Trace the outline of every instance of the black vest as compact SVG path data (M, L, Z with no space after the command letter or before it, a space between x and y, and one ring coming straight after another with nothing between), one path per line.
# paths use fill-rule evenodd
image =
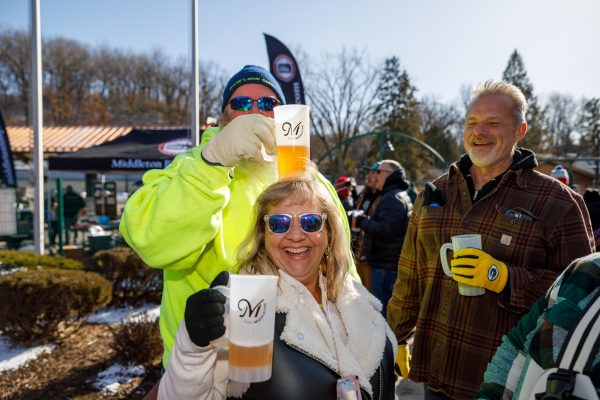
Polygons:
M336 399L336 382L340 375L301 350L293 348L281 341L280 337L286 322L286 315L278 312L275 319L275 334L273 348L273 363L271 379L265 382L253 383L241 398L245 400L319 400ZM395 395L395 376L393 371L394 361L392 344L387 340L383 357L380 366L370 380L373 390L373 397L369 396L367 392L361 388L362 399L393 400Z

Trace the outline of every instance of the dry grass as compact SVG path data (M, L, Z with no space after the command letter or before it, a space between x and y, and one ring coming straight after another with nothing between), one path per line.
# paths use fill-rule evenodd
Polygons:
M43 355L16 370L0 373L0 399L4 400L57 399L142 399L145 395L160 378L160 360L147 363L145 376L136 378L127 384L121 386L118 393L112 396L102 395L93 385L99 372L103 371L123 358L115 352L115 337L110 326L101 324L97 325L85 324L77 332L61 342L57 349L48 354Z

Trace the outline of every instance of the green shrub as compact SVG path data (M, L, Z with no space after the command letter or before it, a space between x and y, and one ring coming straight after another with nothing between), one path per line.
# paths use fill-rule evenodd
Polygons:
M84 270L84 265L79 261L61 256L49 256L45 255L41 256L31 252L24 252L13 250L0 250L0 270L6 271L19 268L28 268L28 269L40 267L45 268L53 268L71 270Z
M100 251L94 254L91 260L90 270L98 273L106 278L113 283L113 305L122 305L124 304L135 305L146 302L150 302L159 303L162 295L162 270L151 268L145 264L137 254L132 249L123 247Z
M162 357L163 347L159 329L158 320L153 320L146 316L140 316L132 321L116 325L111 328L115 339L112 346L120 361L124 363L132 363L141 364L146 367L159 363Z
M28 343L41 340L55 340L63 338L76 329L81 323L84 317L107 305L111 299L112 288L109 281L95 273L79 271L52 269L19 271L0 277L0 332L16 341Z

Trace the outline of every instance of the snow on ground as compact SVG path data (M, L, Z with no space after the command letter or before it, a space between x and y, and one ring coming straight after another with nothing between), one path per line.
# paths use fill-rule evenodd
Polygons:
M106 323L110 324L131 322L141 318L146 318L150 320L156 320L159 316L160 306L152 304L147 304L137 308L106 308L99 311L87 319L88 323ZM129 364L127 365L115 364L107 369L99 373L94 385L102 394L113 395L117 393L120 385L128 382L137 376L141 376L145 374L145 370L142 366Z
M4 269L0 268L0 276L7 275L20 271L24 271L28 269L24 267L20 267L18 268L8 269Z
M51 352L55 346L48 345L29 348L13 345L9 338L0 336L0 373L8 370L15 369L24 364L28 361L36 358L41 354Z
M113 395L117 393L120 385L128 382L138 376L142 376L145 374L145 370L143 366L130 364L124 365L118 363L99 373L94 384L95 388L101 391L102 394L109 395Z
M103 308L87 319L87 323L98 324L112 324L124 322L131 322L139 318L147 317L148 319L153 320L158 319L159 315L160 306L153 304L147 304L136 308L129 307L123 308Z
M9 338L0 335L0 373L8 370L17 369L28 361L37 358L41 353L50 352L57 346L53 345L40 346L31 348L22 347L14 344ZM159 317L159 305L147 304L137 308L130 308L132 307L118 309L112 308L106 308L99 311L86 320L90 323L105 323L112 324L116 323L129 322L145 316L152 321ZM122 367L126 381L132 378L127 378L131 368L127 367Z

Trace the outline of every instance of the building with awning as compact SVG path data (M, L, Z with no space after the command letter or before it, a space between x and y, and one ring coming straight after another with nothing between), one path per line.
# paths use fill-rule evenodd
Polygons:
M164 168L178 154L188 151L191 147L191 142L188 137L188 129L141 129L135 128L128 133L113 140L102 144L55 156L49 158L49 170L100 172L124 172L137 171L142 172L147 170Z
M177 154L188 150L191 146L188 137L189 128L180 126L111 126L64 126L60 127L44 127L43 132L44 157L46 165L45 172L46 188L53 189L55 178L62 177L66 184L71 184L80 191L91 192L95 181L117 181L119 191L132 192L146 170L154 168L164 168ZM34 186L34 180L32 172L33 142L33 132L31 127L8 126L7 131L17 171L18 186L26 192Z
M170 126L166 127L150 126L139 127L135 126L49 126L43 128L43 136L44 154L45 158L63 153L76 151L85 148L96 146L128 134L135 129L152 130L189 129L181 126ZM25 126L7 126L7 131L10 141L12 151L16 158L25 159L31 158L33 147L33 131L31 127Z

